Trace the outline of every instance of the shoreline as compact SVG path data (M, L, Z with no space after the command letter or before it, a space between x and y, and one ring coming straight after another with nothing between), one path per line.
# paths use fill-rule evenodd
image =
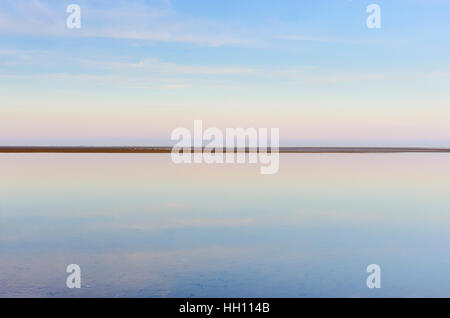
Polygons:
M85 146L0 146L0 153L172 153L172 147L163 146L149 147L117 146L111 147L95 146L97 147ZM450 153L450 148L432 147L279 147L278 153L415 153ZM188 147L180 150L191 153L196 152L201 152L208 149ZM257 152L257 149L251 148L234 148L234 152ZM225 147L221 150L225 153ZM270 146L268 150L270 153Z

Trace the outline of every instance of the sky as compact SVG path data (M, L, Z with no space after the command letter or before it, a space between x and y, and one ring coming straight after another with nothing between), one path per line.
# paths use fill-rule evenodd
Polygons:
M178 127L193 129L194 120L202 119L204 127L280 128L280 146L450 146L450 2L445 0L399 0L395 1L329 0L308 1L228 0L87 1L75 0L1 0L0 5L0 145L169 145L172 130ZM81 29L70 29L66 27L67 6L74 3L81 7ZM377 3L381 10L381 29L368 29L366 7Z

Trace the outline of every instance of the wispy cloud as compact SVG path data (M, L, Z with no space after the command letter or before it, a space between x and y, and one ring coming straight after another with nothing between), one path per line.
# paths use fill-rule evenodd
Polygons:
M322 43L343 43L341 44L348 43L354 43L354 42L347 40L338 38L326 37L319 37L303 35L283 35L278 38L282 40L295 41L315 42Z
M156 58L149 58L136 61L110 58L104 60L79 57L75 57L56 51L0 49L0 68L2 72L0 80L29 81L39 80L41 84L47 82L56 82L70 84L83 84L90 83L90 85L114 86L145 89L185 89L194 86L208 85L213 86L218 84L222 80L233 80L241 76L254 76L258 74L263 74L263 70L244 66L204 65L167 62ZM21 72L25 67L28 72ZM41 65L47 66L43 69Z
M446 70L440 70L438 71L432 70L420 72L368 72L359 71L355 72L345 71L328 71L314 67L307 67L303 68L293 68L281 70L275 73L277 76L286 80L300 84L308 84L312 85L325 84L334 84L357 83L369 81L397 81L420 80L434 80L446 78L450 78L450 71Z
M247 75L259 73L261 71L255 68L240 66L225 66L203 65L189 65L162 61L158 59L145 59L135 63L127 63L110 61L110 62L91 60L81 60L80 63L88 66L100 68L127 71L142 71L170 75L215 75Z
M104 4L101 8L93 7L91 2L79 1L82 11L82 27L78 30L66 30L65 22L68 15L65 11L65 6L61 3L55 6L46 1L39 0L27 1L14 1L6 0L0 8L0 34L7 34L41 36L56 36L123 39L147 41L170 42L186 43L211 46L234 45L246 43L245 39L235 35L231 26L211 21L191 18L179 15L167 5L157 7L147 5L144 1L133 2L125 4L121 2L114 3L114 8L109 8L108 3Z
M450 70L431 70L419 72L389 72L329 70L316 66L294 66L289 68L265 67L258 68L241 65L215 65L175 63L154 58L147 58L135 61L131 58L127 60L111 57L102 60L89 58L75 57L59 52L52 51L0 49L0 68L4 69L0 79L7 80L29 80L38 79L44 81L68 81L101 85L151 89L183 89L195 86L209 87L223 83L230 87L234 84L241 86L240 78L254 86L273 83L294 85L296 84L305 85L338 84L357 83L372 81L389 81L404 82L414 80L441 80L450 78ZM17 71L24 67L29 71L25 73ZM39 66L46 65L45 69Z

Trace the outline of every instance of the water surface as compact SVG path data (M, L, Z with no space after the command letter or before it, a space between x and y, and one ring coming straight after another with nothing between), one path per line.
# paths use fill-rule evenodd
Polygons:
M259 165L174 165L169 154L0 154L0 297L77 297L311 297L450 296L450 154L410 154L280 154L280 173L273 175L259 175ZM82 289L68 289L65 284L67 264L79 264L82 271ZM374 262L382 268L382 289L366 288L366 267Z

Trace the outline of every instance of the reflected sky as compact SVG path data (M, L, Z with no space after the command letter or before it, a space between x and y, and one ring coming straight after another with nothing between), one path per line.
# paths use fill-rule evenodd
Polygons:
M0 296L79 297L315 297L450 296L450 158L450 154L280 154L280 171L274 175L259 175L259 165L242 165L172 164L169 154L1 154L0 162ZM382 271L382 288L375 290L366 288L366 266L373 263L380 264ZM77 290L65 287L67 264L80 264L82 272L82 288Z

